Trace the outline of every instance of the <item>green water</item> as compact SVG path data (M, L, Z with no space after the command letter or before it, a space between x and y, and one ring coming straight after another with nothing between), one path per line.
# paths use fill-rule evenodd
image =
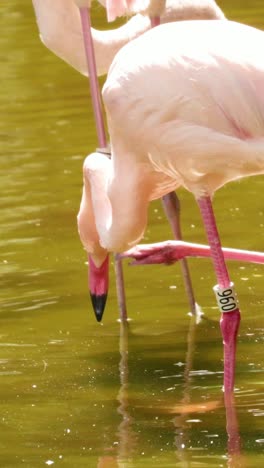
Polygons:
M190 263L195 291L206 317L197 328L190 320L179 267L125 267L128 309L131 320L128 331L119 328L113 270L111 289L103 324L95 323L88 296L86 258L78 238L76 222L82 187L81 169L84 156L96 147L96 138L86 80L46 50L39 41L31 3L17 0L2 0L0 7L0 52L1 56L0 121L1 149L0 167L1 205L0 278L1 285L0 334L0 466L34 468L43 466L82 467L237 467L260 467L264 466L263 445L264 388L263 367L263 266L229 263L230 273L239 294L243 318L239 334L235 402L241 442L241 455L232 453L226 430L226 416L222 393L222 346L218 323L219 316L211 289L215 280L210 260L194 258ZM224 245L263 251L264 231L263 176L227 185L216 194L214 202L219 227ZM229 17L264 29L264 5L262 0L246 1L218 2ZM180 190L183 209L183 230L186 241L205 242L204 231L192 195ZM146 243L172 237L159 203L150 206L150 219L145 238ZM102 26L103 16L101 8L95 8L94 23ZM234 428L229 433L236 440L239 432Z

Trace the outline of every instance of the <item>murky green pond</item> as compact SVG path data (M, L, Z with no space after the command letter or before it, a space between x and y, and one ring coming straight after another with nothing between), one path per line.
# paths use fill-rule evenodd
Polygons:
M215 280L210 260L194 258L190 263L197 299L207 317L197 327L190 319L179 266L125 267L128 309L131 320L128 331L119 325L113 270L110 296L102 325L95 322L88 295L86 257L78 238L76 222L82 187L82 163L85 155L95 149L96 141L87 81L46 50L39 41L31 2L16 0L2 0L0 7L0 34L1 74L0 101L1 114L0 129L1 234L0 249L1 292L0 329L0 466L33 468L52 465L72 468L108 467L260 467L264 466L264 406L263 347L264 271L262 266L230 263L230 272L239 293L243 317L239 335L235 402L237 408L226 415L222 391L222 343L218 324L219 316L211 289ZM214 202L223 245L263 251L264 235L263 176L226 186L217 193ZM229 17L264 29L264 2L260 0L226 2L218 2ZM204 242L205 238L198 211L192 196L180 190L183 209L183 227L185 240ZM150 242L172 237L160 205L158 201L150 207L150 219L145 241ZM94 16L95 25L103 25L103 11L97 6ZM229 442L226 426L228 420Z

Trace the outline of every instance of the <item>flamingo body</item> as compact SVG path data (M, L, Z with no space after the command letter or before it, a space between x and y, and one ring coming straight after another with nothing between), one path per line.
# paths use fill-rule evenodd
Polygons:
M206 195L212 196L215 190L228 182L242 177L264 173L264 63L262 51L264 47L264 33L248 26L228 21L190 21L163 25L154 29L125 46L117 55L110 69L103 91L103 97L107 112L112 148L112 161L103 156L86 158L84 168L85 191L84 196L91 192L94 219L101 247L107 251L121 252L135 245L143 235L147 219L147 209L149 201L160 197L181 185L193 192L196 198ZM87 215L81 208L79 222Z
M88 157L84 166L84 196L90 192L95 224L100 246L107 251L121 252L134 246L143 235L147 220L147 208L151 200L162 196L181 185L193 193L199 205L205 226L218 284L216 294L232 302L232 311L228 312L221 306L221 327L224 349L224 389L231 392L234 388L236 341L240 320L240 310L227 269L214 217L211 200L215 191L226 183L240 178L264 173L264 62L263 58L264 32L238 23L220 20L216 21L190 21L163 25L153 29L125 46L115 57L103 89L103 97L106 108L112 148L112 160L108 161L102 156L100 163ZM80 209L79 222L88 214ZM102 259L96 258L100 266Z

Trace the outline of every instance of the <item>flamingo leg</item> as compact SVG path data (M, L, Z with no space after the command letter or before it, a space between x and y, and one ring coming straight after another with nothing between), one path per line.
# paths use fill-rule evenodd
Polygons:
M204 257L206 258L211 257L211 251L209 246L201 244L197 244L175 240L169 240L160 242L153 244L140 244L118 255L118 258L130 258L134 259L131 265L164 264L170 265L186 257ZM228 248L222 248L225 260L232 260L260 264L264 264L264 252L260 252Z
M180 220L180 200L175 192L171 192L162 198L162 202L164 210L171 227L175 240L182 240L182 236ZM186 258L182 258L180 261L185 290L188 299L191 312L192 315L196 316L198 312L197 303L196 305L190 273L188 265Z
M126 304L126 297L125 292L124 277L122 263L121 259L115 253L114 258L114 263L116 279L116 287L117 293L118 307L120 314L120 319L121 323L127 321L128 319Z
M81 20L83 34L85 53L86 55L90 81L90 86L93 108L99 145L100 146L99 151L103 152L107 152L108 148L103 118L102 104L101 99L99 85L97 77L95 58L92 38L91 33L90 8L83 8L79 8ZM115 264L116 284L118 303L120 318L121 321L127 321L127 316L126 301L122 263L121 259L115 258Z
M87 61L87 65L89 74L89 82L96 127L99 146L104 149L107 148L107 141L103 118L102 104L100 92L99 83L97 77L96 65L93 44L93 40L91 34L90 8L79 8L81 20L85 53Z
M207 236L218 284L214 289L216 294L217 300L221 313L220 327L223 339L224 351L224 391L233 391L234 386L236 347L236 340L240 322L240 312L233 288L233 282L231 284L222 249L220 239L215 220L214 214L210 197L202 197L197 200L205 227Z

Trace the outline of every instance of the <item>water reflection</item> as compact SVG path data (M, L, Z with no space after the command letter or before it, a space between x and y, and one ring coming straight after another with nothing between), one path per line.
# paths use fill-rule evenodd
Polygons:
M129 331L129 321L120 321L120 328L119 347L120 357L119 368L120 388L117 396L117 400L119 403L117 410L118 413L121 417L121 421L117 429L118 442L117 443L117 454L115 457L105 456L99 458L97 468L110 467L125 467L127 462L131 459L138 441L137 440L137 436L132 427L133 419L129 412L130 405L129 404L129 366L128 361L129 351L128 347Z
M175 463L180 463L182 467L189 467L194 459L200 460L196 452L206 450L206 443L200 447L192 445L191 429L193 425L201 423L201 418L206 413L212 413L224 406L226 419L226 433L227 443L225 460L226 458L228 468L243 468L246 464L241 452L241 442L234 394L227 392L221 397L216 400L208 399L196 404L192 402L193 379L196 375L193 371L193 363L195 348L196 333L199 326L195 317L191 317L187 338L187 347L185 363L180 364L184 366L183 377L183 395L180 401L173 401L170 405L158 406L152 405L149 401L144 409L152 408L159 417L163 413L175 415L171 421L171 432L175 432L174 443L176 448L175 455ZM133 401L129 393L129 340L132 336L128 322L120 322L119 350L120 354L119 370L120 388L117 397L119 404L116 412L122 417L117 429L116 456L101 456L98 460L97 468L110 467L123 467L130 466L135 455L141 448L139 437L134 427L136 421L131 414L133 407ZM216 458L218 460L223 457L216 456L210 453L200 456L207 465L208 460ZM213 434L205 430L205 437L208 441L219 437L219 433Z
M234 394L229 392L225 392L224 397L224 402L226 410L226 427L228 439L227 445L228 459L228 468L234 468L241 467L245 466L243 459L241 455L241 442L240 438L238 421L235 404Z
M129 351L128 347L129 327L129 323L120 321L120 339L119 343L120 357L119 369L120 375L120 389L117 398L120 404L118 408L118 412L122 418L120 425L119 423L118 431L119 441L117 462L122 466L123 462L131 457L137 444L137 437L132 428L133 419L129 412L129 370L128 361Z
M189 329L187 339L187 348L184 372L183 399L182 397L181 404L183 409L186 410L187 406L190 405L191 399L191 374L193 366L193 358L195 339L196 328L199 323L195 318L191 316ZM181 416L177 416L173 419L173 423L175 427L175 445L177 449L176 454L179 460L183 463L183 467L188 465L187 455L186 448L188 445L188 428L190 423L188 410L182 412ZM200 421L196 419L191 421L192 423Z

